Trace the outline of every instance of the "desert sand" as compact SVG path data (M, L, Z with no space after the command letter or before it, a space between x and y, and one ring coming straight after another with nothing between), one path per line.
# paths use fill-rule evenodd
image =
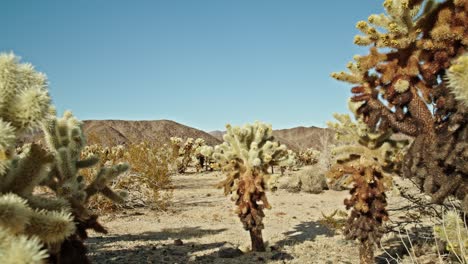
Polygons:
M265 228L262 234L268 249L265 253L249 252L250 240L248 232L243 230L241 222L233 212L235 205L220 189L216 189L214 185L223 179L221 172L202 172L172 176L175 185L171 207L165 212L151 210L146 208L127 210L102 216L100 221L109 229L109 235L92 234L87 241L91 260L95 263L268 263L358 263L358 253L357 242L345 240L342 234L337 234L319 223L323 213L328 215L337 209L344 210L343 199L349 196L348 191L339 191L327 190L320 194L301 193L291 193L281 189L267 194L273 208L266 211ZM232 258L222 258L219 251L227 247L240 249L246 253ZM385 254L379 249L375 254L383 258L379 262L386 263Z

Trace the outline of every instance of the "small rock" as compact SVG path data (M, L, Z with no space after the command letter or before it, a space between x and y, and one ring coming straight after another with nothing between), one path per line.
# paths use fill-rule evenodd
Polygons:
M243 255L243 253L240 249L236 248L233 248L228 247L224 248L221 248L218 252L218 257L223 258L233 258L238 257Z
M262 257L258 257L257 260L258 261L264 261L266 260Z
M178 239L174 240L174 245L178 246L182 246L184 244L182 240L181 239Z
M207 193L206 196L209 197L212 195L209 193Z

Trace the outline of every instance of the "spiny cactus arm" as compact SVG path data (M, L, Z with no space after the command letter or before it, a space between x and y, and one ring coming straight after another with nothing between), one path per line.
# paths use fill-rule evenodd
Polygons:
M53 163L53 156L48 153L38 145L32 144L30 148L22 158L17 159L5 176L4 181L1 186L0 190L16 193L23 196L31 194L35 186L39 185L48 175L48 164Z
M17 132L20 132L38 127L44 121L50 118L49 114L51 109L50 98L47 91L47 79L45 75L34 70L33 66L29 64L20 63L18 57L11 53L7 54L2 53L0 56L0 119L11 124L15 128Z
M119 195L112 191L107 185L119 175L129 169L128 165L124 163L120 163L122 164L115 165L109 168L101 168L95 179L86 188L87 199L99 192L100 192L107 197L112 200L119 203L123 203L123 198Z
M43 264L48 255L37 237L28 237L24 235L13 235L8 231L0 227L0 258L4 264L17 264L21 263L36 264Z
M67 200L63 198L59 197L52 198L50 197L34 195L29 195L24 197L26 198L29 206L34 209L41 210L53 211L70 210L70 206Z
M65 211L56 211L34 210L29 207L26 200L14 194L0 195L0 227L6 229L15 234L37 235L43 243L55 243L60 242L75 232L75 226L71 218L71 214Z
M0 227L3 229L7 229L14 234L23 233L27 224L28 224L31 213L31 209L27 205L26 200L14 194L10 193L8 194L0 195Z
M456 59L446 73L446 79L448 83L448 86L453 94L454 94L456 99L463 103L468 108L468 53L465 54Z
M27 234L34 235L38 237L45 243L59 243L63 241L74 233L76 228L75 227L71 213L63 211L59 212L53 211L37 210L31 214L27 226L26 224L25 233Z

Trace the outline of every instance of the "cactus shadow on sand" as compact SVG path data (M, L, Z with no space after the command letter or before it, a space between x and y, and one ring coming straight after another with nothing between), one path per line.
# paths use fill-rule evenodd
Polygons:
M309 221L307 222L303 222L295 226L294 229L283 233L286 237L274 244L279 247L290 246L303 243L303 242L310 241L314 240L317 236L323 235L327 237L334 237L334 232L325 226L321 224L317 221Z
M177 262L186 263L189 261L190 255L196 252L219 248L225 243L219 242L204 244L191 242L181 243L181 245L176 245L172 240L180 240L182 241L220 233L226 231L226 229L203 229L199 227L187 227L185 228L175 228L163 229L159 232L145 232L140 234L101 236L91 237L87 240L88 252L92 252L89 257L96 263L105 263L101 261L132 263L162 263L157 261L165 259L171 263ZM215 258L215 256L207 255L203 255L203 259L209 260Z

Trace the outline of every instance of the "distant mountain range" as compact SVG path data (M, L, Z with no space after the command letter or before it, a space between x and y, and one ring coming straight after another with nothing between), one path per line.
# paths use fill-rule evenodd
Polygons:
M174 136L184 138L201 138L205 139L206 143L213 146L222 143L222 137L225 132L221 131L213 131L208 133L170 120L138 121L114 120L85 120L83 127L84 132L87 138L88 144L100 144L106 146L111 146L121 144L129 144L143 141L147 141L159 143L169 143L169 139ZM333 142L333 132L329 129L320 128L311 126L313 127L298 127L287 129L274 130L273 134L278 141L285 144L291 149L298 151L311 147L320 150L327 144ZM27 134L22 138L21 142L38 141L41 137L40 133Z

